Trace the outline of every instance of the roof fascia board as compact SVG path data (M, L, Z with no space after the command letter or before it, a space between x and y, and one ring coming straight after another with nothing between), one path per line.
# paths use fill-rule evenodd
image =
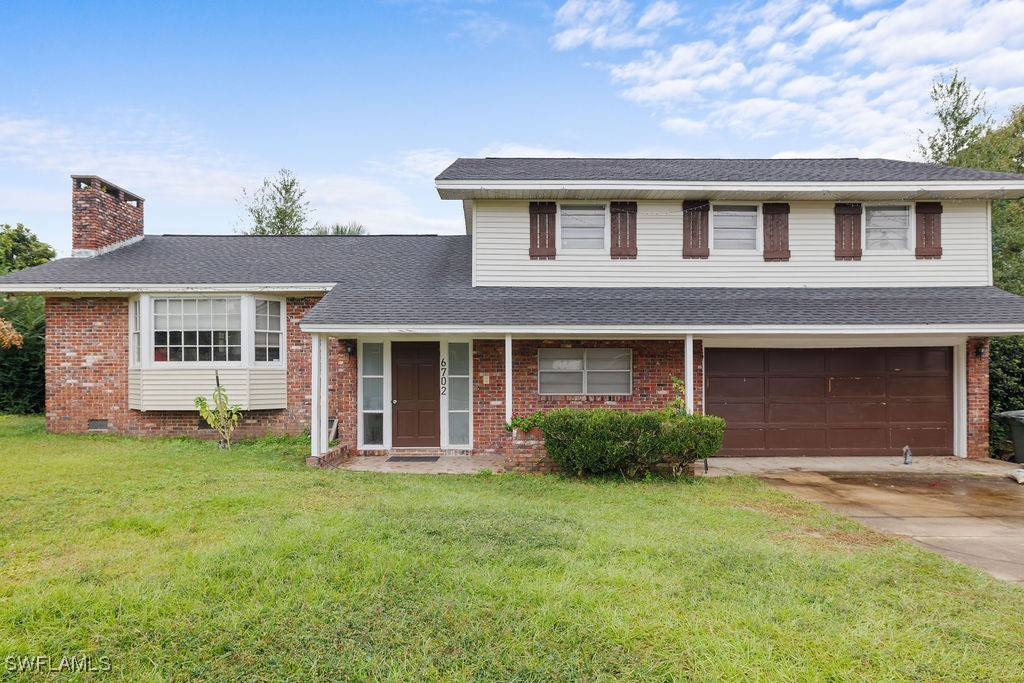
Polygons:
M69 284L65 285L22 283L0 284L0 293L19 294L108 294L112 295L141 293L226 292L325 293L334 287L336 283L272 283L182 284L169 283L151 284L132 284L122 283L100 284Z
M708 335L889 335L928 334L990 336L1003 335L1024 335L1024 324L926 325L851 325L847 326L781 325L654 326L551 326L463 325L348 325L301 323L300 328L303 332L352 335L357 334L472 334L494 336L509 334L526 337L554 338L559 335L608 338L621 337L676 338L690 334L697 336Z
M1024 197L1024 181L1002 180L952 182L948 181L845 182L724 182L640 181L591 180L555 180L529 181L483 180L475 181L437 180L436 187L441 199L471 199L479 195L490 196L502 192L545 192L600 191L628 193L665 191L698 195L702 193L763 191L783 195L787 193L833 193L844 197L866 193L891 192L896 194L917 193L940 196L944 193L973 193L978 199Z

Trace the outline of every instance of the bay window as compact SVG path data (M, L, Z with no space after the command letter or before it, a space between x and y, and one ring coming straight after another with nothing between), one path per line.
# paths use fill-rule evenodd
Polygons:
M200 367L204 366L243 367L279 366L283 364L285 302L279 299L251 295L201 296L142 295L131 303L130 331L131 359L134 367Z

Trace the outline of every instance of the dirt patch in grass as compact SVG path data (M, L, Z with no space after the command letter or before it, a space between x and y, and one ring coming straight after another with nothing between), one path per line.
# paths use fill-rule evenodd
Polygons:
M806 527L799 529L778 534L779 537L818 549L852 551L888 547L896 543L898 539L889 535L870 529L855 529L851 530L833 529L824 529Z

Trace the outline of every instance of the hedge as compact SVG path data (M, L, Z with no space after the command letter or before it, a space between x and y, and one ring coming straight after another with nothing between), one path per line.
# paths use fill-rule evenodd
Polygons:
M653 466L664 461L682 465L713 455L721 448L725 421L715 416L679 414L674 408L632 413L603 408L591 410L564 408L545 413L540 422L548 455L563 471L580 475L596 475L618 473L628 477L635 477L650 471Z

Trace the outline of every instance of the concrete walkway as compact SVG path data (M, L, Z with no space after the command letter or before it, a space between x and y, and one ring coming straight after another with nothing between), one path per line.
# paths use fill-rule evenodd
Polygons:
M709 476L746 474L758 477L771 485L850 517L874 529L903 536L922 547L939 553L949 558L981 569L996 577L1024 587L1024 487L1006 477L1006 473L1021 465L996 461L969 461L956 458L916 458L910 466L892 458L712 458Z

